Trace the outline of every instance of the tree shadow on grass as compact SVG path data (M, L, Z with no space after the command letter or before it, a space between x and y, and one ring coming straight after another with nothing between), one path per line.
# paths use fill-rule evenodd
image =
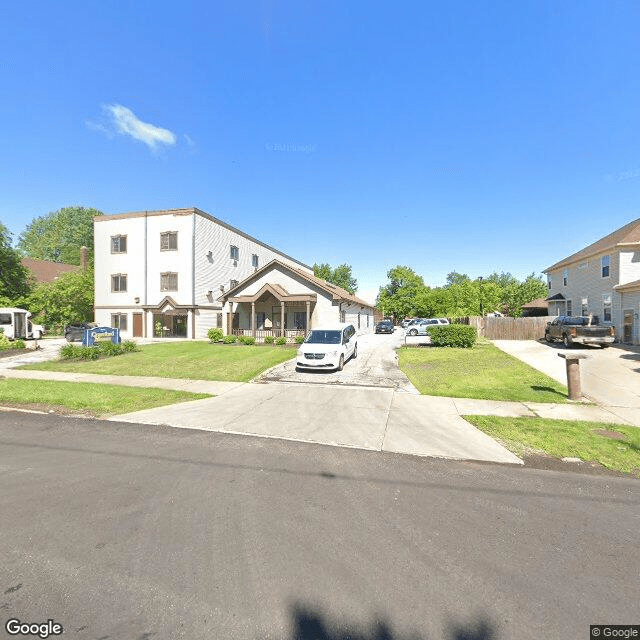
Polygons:
M329 619L321 613L309 607L298 605L293 605L292 610L293 626L290 640L428 640L425 636L414 633L407 635L394 632L388 620L378 618L374 619L367 629ZM499 640L494 627L485 619L480 619L470 624L448 623L443 640Z
M547 386L531 385L531 389L535 391L542 392L546 392L551 393L557 395L562 398L566 399L568 395L555 389Z

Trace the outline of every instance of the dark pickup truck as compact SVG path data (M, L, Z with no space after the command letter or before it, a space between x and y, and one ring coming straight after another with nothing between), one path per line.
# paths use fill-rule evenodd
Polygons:
M613 326L609 325L600 325L597 318L585 316L559 316L549 323L548 322L545 331L545 340L549 343L553 342L557 340L561 340L566 348L570 348L574 343L585 344L600 344L603 348L607 347L615 341L615 330Z

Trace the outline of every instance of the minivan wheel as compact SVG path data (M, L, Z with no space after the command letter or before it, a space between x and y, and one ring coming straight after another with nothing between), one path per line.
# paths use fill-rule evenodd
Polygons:
M341 354L339 361L338 367L337 371L342 371L344 367L344 355Z
M553 341L549 333L547 332L544 337L545 341L548 343L552 343Z
M416 336L418 332L417 331L416 329L412 329L409 331L409 335L414 336Z

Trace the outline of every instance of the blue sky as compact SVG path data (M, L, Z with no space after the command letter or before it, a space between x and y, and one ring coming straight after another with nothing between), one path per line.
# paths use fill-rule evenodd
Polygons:
M351 263L362 296L371 300L393 265L409 265L435 287L454 269L474 277L505 270L523 279L640 216L640 38L640 3L587 1L481 2L305 2L198 2L83 2L6 3L0 23L0 132L0 220L17 236L33 218L71 204L95 207L105 212L196 206L306 262Z

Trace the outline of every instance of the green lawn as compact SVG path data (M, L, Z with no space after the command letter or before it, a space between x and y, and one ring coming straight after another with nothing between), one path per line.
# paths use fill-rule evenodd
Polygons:
M524 417L473 416L463 416L468 421L486 434L503 442L506 447L517 455L522 456L526 450L546 453L559 458L574 457L586 461L596 462L609 469L626 472L640 477L640 428L625 425L580 421L571 421ZM598 434L597 430L608 432L610 437L605 434Z
M95 361L49 361L20 367L26 369L138 376L148 376L191 379L246 382L271 367L286 361L295 356L297 349L289 347L267 346L225 345L203 342L186 341L141 346L141 351Z
M558 403L567 402L567 388L526 364L500 350L487 340L475 344L473 348L438 348L434 347L420 348L402 347L398 350L400 368L419 391L426 395L513 401L553 402Z
M33 408L46 410L62 408L101 417L126 413L165 405L211 397L206 394L150 388L131 387L101 384L19 379L0 379L0 404L6 406L23 405Z

